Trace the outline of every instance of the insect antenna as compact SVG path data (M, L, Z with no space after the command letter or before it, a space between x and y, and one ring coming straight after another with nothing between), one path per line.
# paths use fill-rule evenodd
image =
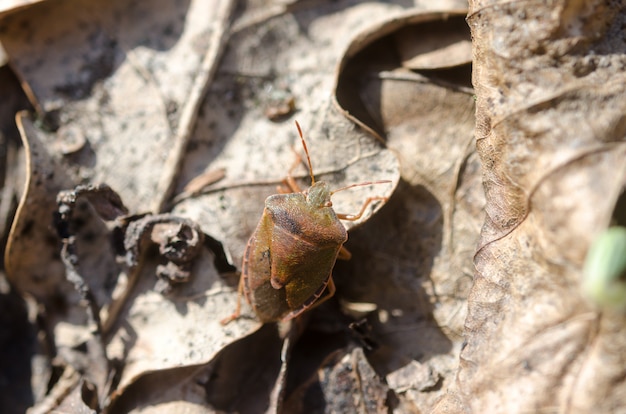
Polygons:
M315 180L312 166L308 150L301 128L298 122L299 121L295 121L296 126L306 155L310 174L311 180L311 185L315 184Z
M389 180L382 180L378 181L373 181L354 184L349 185L332 191L331 192L330 194L332 195L338 192L349 189L354 187L371 185L380 184L390 183L393 181Z

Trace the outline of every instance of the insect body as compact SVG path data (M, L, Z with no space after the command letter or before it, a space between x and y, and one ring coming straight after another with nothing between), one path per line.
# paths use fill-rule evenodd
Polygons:
M371 197L365 201L360 212L356 215L336 214L332 207L331 196L338 191L357 186L391 182L382 181L357 184L331 191L325 182L315 182L308 151L300 127L296 121L297 127L306 153L312 184L307 190L301 192L290 174L284 182L294 193L272 195L266 199L263 215L248 243L244 254L237 307L233 315L221 322L226 324L240 315L240 299L243 293L261 322L270 322L294 318L306 310L318 305L332 296L335 290L331 275L337 257L349 258L350 254L342 246L347 240L347 231L339 220L357 220L373 200L386 200L386 197Z
M320 296L330 281L330 274L342 245L347 239L347 232L332 208L326 205L330 202L330 192L325 182L317 182L305 193L280 194L271 196L266 200L264 214L245 251L242 269L243 292L261 321L266 322L293 318L312 305Z

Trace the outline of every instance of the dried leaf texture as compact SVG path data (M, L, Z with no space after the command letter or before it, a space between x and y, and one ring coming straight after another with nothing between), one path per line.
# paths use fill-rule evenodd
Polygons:
M337 264L337 287L346 303L344 307L356 314L368 304L376 308L366 318L372 326L370 336L379 347L367 354L378 372L384 373L397 399L399 412L429 412L454 381L461 347L467 297L473 274L472 260L482 221L484 200L481 183L480 164L474 148L474 103L471 85L469 30L465 22L466 10L441 11L409 11L368 28L353 39L339 66L336 79L336 103L346 114L373 131L400 158L402 181L386 207L362 229L356 229L346 246L354 253L353 261Z
M465 10L425 11L409 1L372 2L349 0L322 2L296 1L93 1L60 0L37 3L3 17L0 38L38 116L19 115L21 133L31 162L27 185L6 252L10 280L20 291L35 297L50 353L43 358L53 367L37 380L50 387L36 397L34 412L62 411L91 412L309 412L313 406L327 412L429 412L455 383L473 267L472 258L484 216L480 161L474 146L474 92L471 86L471 50ZM326 181L332 190L363 181L390 180L384 184L352 188L332 195L333 208L339 213L355 214L368 197L388 197L370 204L359 221L346 223L353 259L332 269L338 292L333 299L286 325L260 324L247 306L242 317L225 326L219 323L236 309L237 278L246 244L263 212L264 203L289 172L303 189L311 183L305 162L293 162L304 153L293 122L302 124L317 181ZM444 406L460 408L462 395L457 392Z
M38 318L45 332L50 358L55 357L58 373L80 372L65 381L55 381L54 372L35 372L36 382L50 383L46 401L35 401L42 413L63 402L64 395L79 395L82 379L100 371L102 359L113 367L98 378L114 379L118 396L143 373L208 362L232 339L233 328L224 331L215 318L218 329L197 329L217 309L231 309L234 304L221 305L215 283L222 283L212 252L204 248L190 271L196 276L172 298L155 291L155 274L159 273L158 260L139 260L141 269L128 276L116 261L115 237L97 213L87 202L76 208L70 224L77 251L75 269L93 295L88 305L100 310L104 330L95 332L85 313L85 301L64 277L70 274L59 258L60 243L55 231L54 215L57 192L74 188L78 183L110 183L133 213L158 210L176 173L177 164L195 120L195 113L219 56L233 2L96 2L87 4L72 1L46 2L14 13L2 21L0 37L39 117L20 115L17 122L28 156L28 180L6 249L7 276L19 291L35 297L40 305ZM105 356L98 361L88 349L95 336L103 338ZM106 393L109 385L99 382L98 394Z
M468 19L474 41L474 82L477 99L477 148L482 162L487 214L475 260L476 272L466 323L467 343L462 353L458 382L466 408L473 412L624 412L626 389L624 355L625 315L595 310L584 301L580 293L581 269L590 241L608 225L618 197L626 181L626 99L626 75L626 43L623 35L626 13L623 2L510 2L474 1Z
M224 22L228 19L233 2L225 0L214 4L188 1L180 2L155 1L140 3L122 1L82 3L71 0L45 2L7 16L0 31L0 38L34 105L65 145L64 154L72 153L83 180L106 182L119 192L132 211L158 210L172 180L192 127L198 105L224 43Z
M5 253L5 264L10 279L20 291L27 292L43 302L69 287L64 282L64 267L58 255L58 240L54 230L51 226L53 214L56 207L56 193L65 188L73 186L73 182L66 172L61 156L54 153L54 138L37 128L24 112L17 115L17 122L26 152L27 164L27 180L24 193L13 224Z

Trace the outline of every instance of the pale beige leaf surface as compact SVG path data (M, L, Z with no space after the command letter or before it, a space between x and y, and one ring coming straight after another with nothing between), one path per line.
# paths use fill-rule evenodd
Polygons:
M154 209L163 195L162 175L171 181L177 158L187 137L194 111L201 96L201 90L209 79L210 71L205 69L205 57L211 58L214 63L223 43L224 30L220 28L228 18L232 2L225 0L212 5L205 2L180 2L156 1L135 3L123 1L82 3L71 0L47 2L10 16L3 23L0 39L18 72L32 95L33 103L57 130L60 140L86 139L87 143L75 157L82 179L97 182L105 181L119 192L133 211ZM219 35L211 37L211 30ZM141 173L141 184L136 178Z
M595 309L583 299L579 286L585 254L593 238L607 227L626 181L625 75L626 44L622 35L626 14L623 3L617 2L521 2L473 1L468 19L474 41L474 80L477 98L477 149L482 161L487 215L475 260L477 271L468 303L469 309L465 326L467 343L462 352L457 393L451 393L439 412L448 412L446 403L461 401L467 412L496 412L519 413L534 412L603 413L624 412L626 391L624 379L624 315Z

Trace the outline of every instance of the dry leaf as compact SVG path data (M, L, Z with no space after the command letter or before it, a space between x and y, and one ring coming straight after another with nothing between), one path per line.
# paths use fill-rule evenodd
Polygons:
M470 412L618 412L624 408L625 387L623 358L624 350L624 315L607 312L598 313L583 300L579 287L585 253L594 237L607 227L626 180L625 76L622 69L626 63L623 30L626 12L622 3L557 1L553 4L488 1L472 2L468 19L474 41L474 81L477 98L477 149L482 161L487 215L475 260L477 267L466 324L466 346L462 351L457 394L450 394L450 399L461 400Z
M158 210L176 173L179 161L193 127L199 102L212 75L224 43L225 32L223 26L229 17L233 2L226 0L213 4L197 1L186 4L155 0L135 5L124 1L83 3L72 0L46 2L11 15L4 20L0 38L16 69L26 85L34 105L55 130L60 141L74 141L77 137L86 139L87 144L73 157L83 179L93 182L106 182L120 194L132 211Z
M404 13L405 3L276 2L263 11L255 1L230 16L234 2L172 4L158 0L137 4L118 1L77 6L74 0L43 3L11 15L0 30L0 37L49 132L22 117L23 140L41 144L28 156L42 159L30 175L53 169L56 175L25 197L22 205L39 204L18 214L15 227L21 230L34 217L37 229L28 240L13 236L10 255L15 269L27 269L23 290L35 292L43 304L55 297L69 306L67 315L53 305L42 312L62 367L101 368L97 356L84 350L95 338L84 303L99 308L106 362L111 363L111 400L100 399L98 410L113 412L157 412L198 411L279 412L286 398L294 407L302 403L302 382L312 372L322 372L329 410L387 411L397 396L398 408L428 412L453 381L463 326L465 297L471 278L471 255L483 214L478 161L472 150L473 104L466 58L451 55L449 45L466 45L462 13ZM294 165L293 147L302 154L293 119L303 125L316 177L334 188L365 181L388 180L392 183L351 189L332 196L335 211L355 214L370 196L390 197L389 204L374 203L357 223L348 222L353 260L334 269L339 301L331 301L296 322L285 344L273 325L261 327L250 313L225 327L217 322L235 310L237 280L224 272L229 265L239 267L245 245L263 211L263 203ZM35 286L26 247L48 240L48 253L32 258L34 269L44 269L60 254L55 233L43 234L51 225L57 191L106 182L133 214L122 217L96 196L75 204L63 240L78 251L49 278L51 286ZM107 388L96 369L95 393L85 393L76 380L65 395L46 407L93 406L93 397ZM354 320L338 304L367 317L373 328L360 337L351 337L348 325ZM180 195L203 171L223 171L223 175L168 203L169 189ZM181 263L172 260L171 246L193 241L194 257ZM407 33L424 33L437 26L441 43L408 41ZM66 272L83 280L95 296L81 296L64 279ZM372 45L393 40L401 59L390 60ZM337 98L351 96L361 100L359 113L352 106L336 107L332 93L335 80ZM308 171L302 162L292 172L303 189L309 185ZM416 385L413 369L417 364L431 375ZM396 396L382 378L403 377L394 383ZM346 68L362 83L349 86ZM339 348L345 357L322 363ZM305 349L318 349L315 360L308 359ZM405 68L430 68L428 76ZM354 340L370 349L365 353L352 345ZM131 258L125 268L119 261L123 254ZM344 111L369 117L357 121ZM172 212L159 214L165 205L172 206ZM218 59L228 38L227 54Z
M231 2L227 2L207 13L202 2L187 5L152 2L129 10L132 5L122 2L77 7L70 1L42 4L12 15L4 21L0 36L34 104L46 118L46 126L57 131L45 132L22 116L22 135L30 150L31 180L16 220L7 251L9 274L20 290L35 295L46 306L43 318L51 335L50 341L68 364L81 364L90 357L80 351L92 333L80 297L64 279L65 269L58 258L59 250L52 222L56 193L60 190L73 188L79 181L108 182L123 195L124 203L139 211L154 210L165 196L193 123L195 112L223 44L221 26L227 19ZM76 211L75 223L82 222L76 235L78 273L85 276L96 299L91 302L101 309L105 318L116 289L124 289L124 276L115 262L110 232L88 207ZM136 336L120 350L119 331L110 332L108 357L116 357L118 351L134 359L137 351L131 344L145 346L142 326L126 315L123 310L120 314ZM172 366L165 352L155 359L141 347L137 365L129 362L118 386L122 387L146 369ZM180 353L184 360L206 362L205 353ZM146 308L155 310L154 303L132 308L139 319ZM154 268L148 268L145 282L150 290L154 277ZM200 292L192 292L198 302L207 303ZM156 337L154 349L168 348ZM206 270L216 275L209 256ZM168 320L187 332L175 317ZM195 329L199 324L193 316L188 316ZM166 332L168 327L152 321L160 329ZM69 150L69 142L83 142ZM185 346L195 346L189 339L185 338ZM199 346L211 355L211 347ZM173 146L168 144L172 135L176 137ZM74 24L81 19L91 24ZM123 297L142 294L134 291ZM122 22L115 16L116 12L123 16ZM172 76L177 76L177 82L169 82Z
M264 412L269 404L268 396L279 369L280 339L277 334L275 326L266 325L255 333L230 346L209 363L200 365L182 365L181 367L147 372L131 384L124 392L114 396L114 400L106 411L111 413L126 412L131 413L149 410L153 412L172 412L190 410L231 412L254 413Z
M5 253L5 263L9 280L22 292L28 293L44 303L57 295L64 296L73 289L64 281L65 269L59 257L58 239L53 228L53 215L56 209L56 195L60 190L75 186L72 177L68 176L68 169L59 155L49 152L55 137L38 128L25 113L20 113L17 118L18 126L26 149L27 163L27 180L26 187L12 226Z
M357 229L347 246L353 253L354 260L336 267L338 293L348 302L376 304L377 309L367 317L372 326L371 339L379 345L368 355L376 370L392 378L417 363L441 381L434 386L408 392L405 385L394 383L391 389L395 391L402 411L430 412L454 381L458 364L458 354L462 346L467 294L472 282L473 271L472 258L483 218L484 199L481 182L479 160L473 148L474 102L471 90L469 65L448 69L460 63L455 56L426 71L408 71L396 50L407 48L397 41L403 33L437 29L448 38L469 38L462 11L440 12L420 12L414 11L374 26L354 38L337 70L336 103L349 115L376 132L400 158L402 181L384 210L370 220L367 228ZM434 47L439 43L420 45L420 38L415 38L415 49Z

